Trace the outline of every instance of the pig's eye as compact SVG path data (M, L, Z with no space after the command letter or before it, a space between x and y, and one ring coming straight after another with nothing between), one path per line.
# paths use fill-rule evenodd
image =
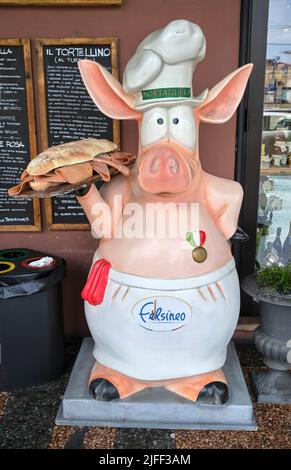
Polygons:
M144 112L142 121L141 126L141 131L140 135L141 141L141 145L144 147L153 144L153 143L167 138L168 130L168 114L167 109L160 107L156 107Z
M181 105L170 108L168 112L169 120L169 136L171 140L179 144L192 150L195 148L196 142L196 129L194 117L192 107L185 105Z

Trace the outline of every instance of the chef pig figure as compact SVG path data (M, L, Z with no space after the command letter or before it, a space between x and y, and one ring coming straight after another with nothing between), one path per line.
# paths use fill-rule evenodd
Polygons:
M95 342L94 355L96 360L89 382L90 393L95 399L107 401L127 397L148 387L163 387L190 400L218 404L228 399L228 387L222 370L226 357L227 346L237 325L240 302L239 284L229 240L235 234L243 195L242 188L238 183L211 175L203 171L199 158L198 139L200 122L223 123L232 117L243 95L252 66L248 64L231 73L210 90L194 98L192 90L192 78L195 67L204 57L206 47L204 35L197 25L185 20L177 20L148 36L140 45L126 67L122 86L101 65L89 60L80 60L79 65L83 80L91 97L102 112L111 118L137 120L139 128L139 148L137 158L129 176L117 175L99 192L93 184L86 194L77 196L91 224L93 233L100 241L87 282L83 290L87 322ZM156 225L148 216L148 208L154 209ZM165 233L162 237L157 224L164 222Z

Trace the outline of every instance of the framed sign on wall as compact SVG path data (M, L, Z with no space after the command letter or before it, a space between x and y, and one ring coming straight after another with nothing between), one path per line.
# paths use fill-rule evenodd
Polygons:
M38 199L31 200L9 197L7 192L8 188L18 183L21 174L27 166L29 162L37 153L36 148L35 126L31 64L30 41L26 39L0 39L0 231L41 231L40 206Z
M77 62L82 59L90 59L98 62L109 70L118 79L117 58L117 38L66 38L64 39L36 39L36 45L38 68L39 94L42 150L55 145L86 138L92 137L110 140L119 145L120 134L119 121L112 120L103 114L92 101L82 81ZM50 230L83 230L90 229L87 219L81 207L72 193L61 196L46 199L45 204L47 225Z

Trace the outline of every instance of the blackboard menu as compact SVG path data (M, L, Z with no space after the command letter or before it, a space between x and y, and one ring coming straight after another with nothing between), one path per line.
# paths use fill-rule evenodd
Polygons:
M28 40L15 39L0 39L0 231L40 230L40 224L39 201L35 200L19 199L9 197L7 192L8 188L18 183L20 175L29 163L31 156L35 156L36 151L31 74L30 44Z
M71 38L67 39L37 39L37 46L39 69L39 80L41 115L42 143L43 149L58 144L90 137L106 139L119 143L119 132L118 123L104 115L96 106L90 97L83 83L78 66L78 61L82 59L88 59L96 61L105 67L116 76L117 71L116 58L116 39L112 38L90 39L82 39ZM49 229L85 229L89 228L87 219L81 207L72 193L46 200L46 215Z

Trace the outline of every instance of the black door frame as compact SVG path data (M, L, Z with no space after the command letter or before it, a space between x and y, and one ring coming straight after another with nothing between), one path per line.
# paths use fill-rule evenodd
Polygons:
M256 242L257 218L260 171L260 164L262 129L262 122L264 99L265 68L268 22L269 0L241 0L240 50L239 61L240 66L250 62L254 64L253 69L246 92L237 112L235 179L244 187L244 200L240 216L239 225L250 235L250 241L238 247L233 247L239 276L241 280L248 274L254 271ZM256 311L252 302L242 294L242 314L248 315Z

